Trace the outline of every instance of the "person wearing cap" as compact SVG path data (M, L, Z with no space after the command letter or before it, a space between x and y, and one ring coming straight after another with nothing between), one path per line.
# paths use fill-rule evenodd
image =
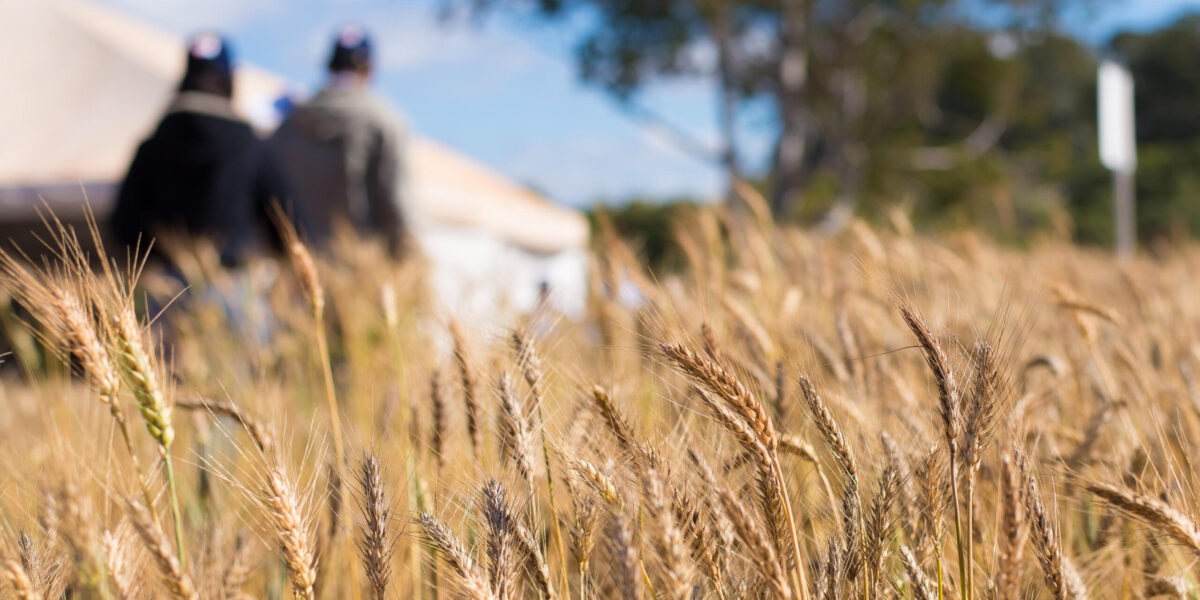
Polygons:
M336 36L329 62L327 83L314 97L296 107L270 139L295 187L297 203L311 218L309 241L317 245L325 244L340 227L347 226L361 234L380 237L394 256L401 256L405 245L403 202L406 128L397 113L369 89L373 66L371 41L360 27L345 27Z
M110 224L117 242L128 246L147 245L151 238L179 233L212 240L224 266L240 265L252 254L279 242L270 219L275 201L288 210L290 194L283 170L268 144L258 138L249 124L235 113L232 104L233 84L232 59L228 43L216 34L206 33L195 36L189 43L186 70L178 90L153 133L139 146L122 184Z

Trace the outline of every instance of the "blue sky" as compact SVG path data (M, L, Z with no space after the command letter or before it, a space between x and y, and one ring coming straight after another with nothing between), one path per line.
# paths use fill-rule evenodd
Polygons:
M574 72L569 40L555 29L495 18L480 27L442 23L437 16L438 0L99 0L145 20L181 33L216 28L231 37L239 57L277 72L309 89L319 85L332 28L341 23L363 23L373 34L379 55L378 89L406 114L412 127L542 191L557 201L580 206L637 194L658 197L677 195L715 196L720 187L720 172L674 148L660 133L630 120L599 90L579 84ZM1069 29L1085 39L1099 42L1118 29L1153 27L1187 10L1200 10L1200 0L1097 0L1093 7L1063 15ZM643 96L642 102L702 140L715 141L713 96L704 81L679 81L656 86ZM762 164L769 151L769 124L751 108L742 118L748 162Z

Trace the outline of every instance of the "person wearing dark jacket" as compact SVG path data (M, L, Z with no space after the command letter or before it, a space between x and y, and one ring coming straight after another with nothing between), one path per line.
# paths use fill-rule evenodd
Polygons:
M241 264L252 254L278 242L270 217L274 201L289 209L290 190L282 170L268 145L257 137L248 123L236 115L232 106L233 83L230 50L226 42L214 34L200 34L189 43L186 72L177 93L153 134L140 145L120 190L110 224L117 241L127 246L146 245L153 237L181 233L211 240L218 250L223 265L230 266Z

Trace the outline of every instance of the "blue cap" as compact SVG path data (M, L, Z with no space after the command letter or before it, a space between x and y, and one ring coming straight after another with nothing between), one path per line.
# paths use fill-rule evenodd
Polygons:
M370 67L372 55L372 45L369 37L363 27L352 25L340 29L336 37L329 63L329 70L334 72L360 70Z
M229 44L221 36L211 33L199 33L189 41L188 48L187 71L192 72L212 69L227 75L231 72L232 62Z

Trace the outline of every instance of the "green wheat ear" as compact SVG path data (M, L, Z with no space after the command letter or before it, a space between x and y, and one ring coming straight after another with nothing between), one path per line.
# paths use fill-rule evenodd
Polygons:
M135 316L126 308L118 311L113 320L117 361L126 384L134 394L148 431L158 444L165 450L169 449L174 439L175 434L172 422L170 408L165 401L149 355L143 346Z

